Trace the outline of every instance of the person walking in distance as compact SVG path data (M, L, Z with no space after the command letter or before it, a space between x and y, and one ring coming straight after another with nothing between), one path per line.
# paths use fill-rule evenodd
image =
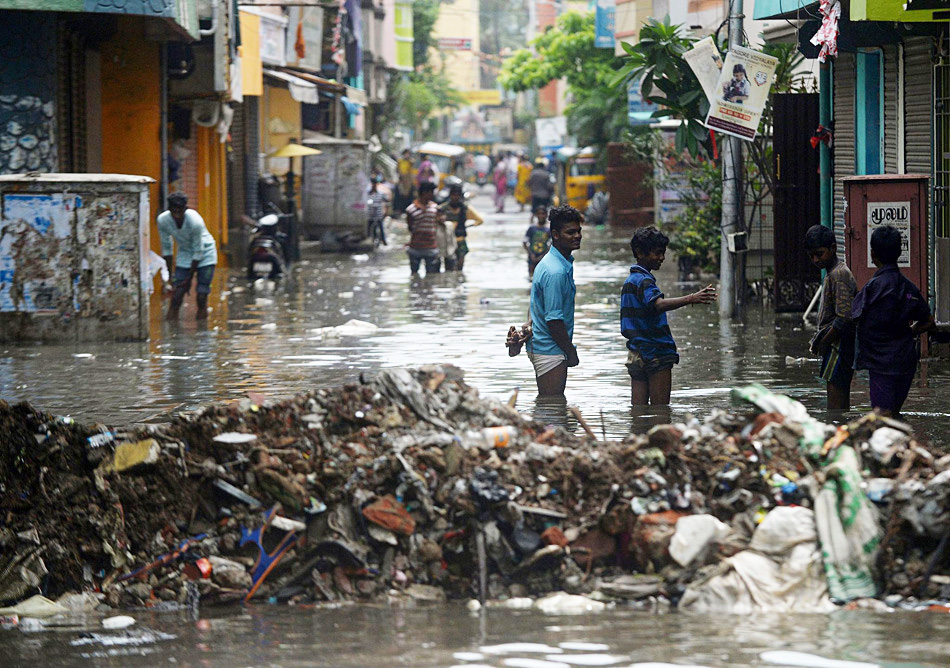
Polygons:
M411 274L417 276L420 265L424 260L427 275L440 272L441 262L438 240L438 226L443 224L437 204L433 201L435 184L431 182L424 182L419 185L417 198L406 208L406 217L410 235L408 251Z
M217 261L216 244L203 219L197 211L187 207L188 201L186 194L178 192L170 195L167 200L168 209L157 217L157 223L162 255L168 267L174 266L173 285L166 283L164 287L166 292L171 292L171 299L166 316L167 321L177 320L184 297L190 290L192 279L196 277L196 320L205 320L208 314L208 298ZM172 264L174 251L176 263Z
M530 305L532 336L527 342L527 352L535 370L539 395L562 395L565 391L568 368L579 365L578 353L572 342L574 327L574 311L576 290L573 273L573 252L581 247L583 215L571 206L559 206L550 210L548 217L551 229L552 247L537 265L532 282Z
M551 174L544 166L544 158L538 157L535 161L535 166L529 175L527 184L532 200L531 205L534 212L539 205L550 206L554 192L554 184L552 183Z

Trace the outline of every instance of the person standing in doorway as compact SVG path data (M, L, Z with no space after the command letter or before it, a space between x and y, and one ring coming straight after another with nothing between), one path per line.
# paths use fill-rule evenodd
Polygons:
M537 266L532 283L530 305L532 336L527 342L527 352L535 370L539 395L562 395L565 389L568 368L579 365L578 353L572 342L574 327L574 311L576 290L573 273L573 252L581 247L583 215L571 206L559 206L550 210L548 217L551 229L552 247Z
M420 264L424 261L427 275L440 273L441 261L438 240L438 226L443 224L437 204L433 201L435 184L430 182L423 182L418 189L418 196L406 210L406 215L410 236L408 251L411 274L415 276L419 270Z
M170 194L167 200L168 209L157 217L157 223L162 255L168 267L175 266L173 278L174 285L166 284L164 289L171 292L171 300L165 317L169 320L177 320L184 297L190 290L192 279L196 277L196 320L205 320L208 314L208 298L217 261L216 243L200 214L187 206L188 200L185 194L179 192ZM176 264L172 265L174 251Z

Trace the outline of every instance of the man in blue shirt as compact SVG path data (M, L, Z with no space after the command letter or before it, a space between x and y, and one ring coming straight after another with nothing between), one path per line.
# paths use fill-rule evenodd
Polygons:
M667 321L666 312L688 305L712 303L717 297L715 289L710 285L693 294L669 299L659 290L652 272L659 269L664 261L669 238L655 227L651 226L638 229L631 238L630 245L636 261L623 285L621 296L621 333L627 340L628 356L626 365L631 379L631 404L636 405L668 405L670 401L673 366L679 362L679 355Z
M157 222L162 254L168 267L172 267L173 249L177 252L174 274L174 286L165 286L166 292L171 287L172 295L166 319L176 320L184 297L190 289L192 278L197 276L196 299L197 305L196 320L207 319L208 296L217 260L216 244L199 213L193 209L187 208L188 198L182 193L172 193L168 198L168 210L158 216Z
M580 248L582 236L581 225L583 218L579 211L569 206L559 206L550 210L548 218L551 230L552 246L550 250L538 264L535 270L531 290L530 311L533 334L527 345L528 354L535 369L539 395L563 395L566 384L567 368L579 365L577 351L572 342L574 323L574 304L576 289L573 277L573 261L572 252Z

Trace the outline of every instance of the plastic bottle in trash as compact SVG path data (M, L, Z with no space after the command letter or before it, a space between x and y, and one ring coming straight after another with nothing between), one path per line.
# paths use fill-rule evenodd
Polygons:
M517 434L517 429L512 426L503 426L501 427L491 427L485 428L479 431L467 431L459 438L464 448L471 449L475 448L487 451L496 448L505 448L509 446L512 440Z

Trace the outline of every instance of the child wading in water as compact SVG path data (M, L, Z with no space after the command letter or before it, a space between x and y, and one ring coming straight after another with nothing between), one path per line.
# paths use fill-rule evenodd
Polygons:
M532 223L527 230L522 244L528 253L528 265L529 277L533 277L536 266L548 251L551 244L551 233L547 225L547 206L540 205L534 209Z
M818 318L818 330L810 344L811 353L821 355L820 378L827 383L828 410L848 410L850 406L850 392L853 376L854 350L854 328L852 318L852 306L856 291L855 279L849 267L837 257L835 236L831 229L816 224L808 230L805 237L805 246L810 259L817 268L827 272L822 289L822 295Z
M878 268L871 280L860 290L854 300L852 316L857 328L857 347L855 369L868 369L871 407L889 417L898 415L908 394L916 371L919 355L915 342L917 336L936 327L928 303L914 284L900 273L897 263L902 251L901 233L893 226L886 225L873 230L870 242L872 260Z
M631 378L631 404L636 405L667 405L670 401L672 378L672 367L679 362L676 345L667 322L666 312L692 304L706 304L716 302L717 296L715 288L710 285L695 293L681 297L666 298L656 285L656 280L651 272L659 269L664 261L669 238L655 227L638 228L629 242L637 263L630 267L630 274L624 283L621 295L621 333L627 340L628 356L626 366Z

